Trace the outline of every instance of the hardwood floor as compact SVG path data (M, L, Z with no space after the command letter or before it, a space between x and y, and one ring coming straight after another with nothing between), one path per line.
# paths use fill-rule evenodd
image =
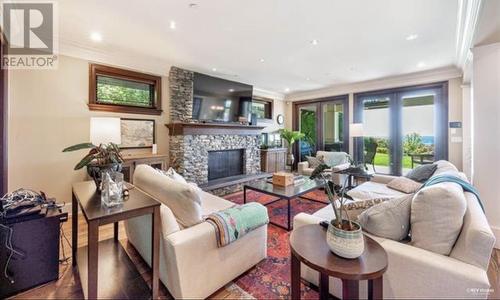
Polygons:
M62 225L63 241L60 250L61 261L66 258L66 261L60 264L60 268L59 280L52 282L16 295L11 299L83 299L83 294L79 276L77 270L71 266L71 248L70 244L71 238L71 218ZM120 222L119 231L119 238L120 242L141 275L149 285L151 276L149 267L132 245L127 242L126 234L123 222ZM247 298L250 296L234 284L230 284L212 295L210 298L217 299L242 299ZM78 246L81 247L87 244L87 224L80 215L78 224L79 228L78 233ZM113 238L113 224L100 227L99 233L99 241ZM164 285L160 283L160 299L173 299Z
M79 278L78 273L71 265L71 249L70 245L71 235L71 219L62 225L62 231L64 234L60 253L63 260L66 256L66 261L60 264L60 276L59 280L49 283L14 296L13 299L82 299L83 295ZM127 242L124 225L120 222L119 231L120 242L140 273L149 285L150 281L150 276L149 267L134 248L134 247ZM491 288L489 299L500 299L500 250L495 249L492 255L488 272ZM229 284L212 295L210 299L246 299L253 297L234 284ZM80 216L79 223L78 244L80 247L87 244L87 226L84 220ZM99 240L105 240L113 237L113 224L100 227ZM160 299L173 299L164 285L160 283Z

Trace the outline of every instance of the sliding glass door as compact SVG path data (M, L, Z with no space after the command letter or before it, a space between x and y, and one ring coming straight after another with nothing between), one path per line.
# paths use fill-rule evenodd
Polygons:
M440 159L447 159L448 151L447 125L448 121L447 96L447 82L429 85L365 93L355 95L355 123L363 123L364 133L364 138L355 143L355 157L357 161L362 161L377 173L397 175L405 174L418 165L427 164Z
M348 152L348 121L346 117L348 114L348 96L341 96L339 97L334 97L295 103L294 116L294 129L304 133L305 137L297 143L296 152L300 162L306 160L306 156L315 156L318 150L331 151L343 151Z

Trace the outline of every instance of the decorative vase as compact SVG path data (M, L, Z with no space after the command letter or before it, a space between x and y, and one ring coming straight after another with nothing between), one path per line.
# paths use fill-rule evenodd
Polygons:
M288 171L292 172L292 167L294 163L294 156L291 150L289 150L286 157L286 164Z
M100 175L104 172L121 172L122 168L122 164L120 163L114 163L103 165L99 165L95 163L87 165L87 172L89 176L93 179L95 183L97 188L97 192L100 193L102 189L102 175Z
M353 224L354 230L344 230L334 226L333 219L329 224L326 237L328 246L332 252L341 257L349 259L353 259L357 258L361 256L364 250L364 239L361 227L359 223L352 221L350 222ZM343 220L343 227L348 224L349 221Z

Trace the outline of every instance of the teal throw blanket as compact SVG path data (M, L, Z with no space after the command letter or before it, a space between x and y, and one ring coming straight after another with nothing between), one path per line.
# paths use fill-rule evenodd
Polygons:
M479 193L476 188L466 181L456 176L447 174L442 174L444 175L437 175L432 177L422 185L421 189L425 187L434 185L440 183L446 182L450 182L455 183L461 186L465 192L469 192L475 195L477 199L479 204L484 212L484 208L482 203L480 199Z
M210 214L206 219L209 223L213 224L216 230L216 235L218 247L223 247L235 241L255 229L269 223L267 209L260 203L253 202L242 205L236 205L221 211Z

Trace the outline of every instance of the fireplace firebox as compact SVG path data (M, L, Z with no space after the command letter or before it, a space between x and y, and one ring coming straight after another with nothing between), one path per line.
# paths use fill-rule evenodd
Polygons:
M226 177L241 175L245 174L245 164L244 159L245 149L232 149L230 150L208 151L208 181Z

